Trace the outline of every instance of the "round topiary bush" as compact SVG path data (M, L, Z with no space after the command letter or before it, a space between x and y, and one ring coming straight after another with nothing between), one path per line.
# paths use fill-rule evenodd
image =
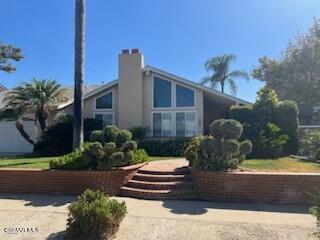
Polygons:
M67 221L67 235L70 239L93 240L97 240L108 239L114 235L120 224L127 212L125 202L119 202L114 199L110 199L103 192L99 191L85 190L78 198L78 200L70 204L69 208L69 213Z
M90 142L98 142L103 143L103 132L100 130L96 130L92 132L91 133L89 138Z
M134 150L137 149L137 143L134 141L131 140L126 142L122 145L121 150L125 152L128 151Z
M131 140L132 139L132 135L130 131L126 130L122 129L124 130L120 130L117 134L115 138L115 142L117 146L117 147L121 147L124 143Z
M106 142L115 142L116 137L120 130L114 125L110 125L106 126L103 130L103 141Z
M246 154L250 153L252 149L252 143L248 140L241 142L238 141L242 133L242 125L238 121L221 119L213 122L210 126L210 130L211 136L197 137L192 140L185 153L185 155L190 165L200 170L223 171L236 168L245 158Z

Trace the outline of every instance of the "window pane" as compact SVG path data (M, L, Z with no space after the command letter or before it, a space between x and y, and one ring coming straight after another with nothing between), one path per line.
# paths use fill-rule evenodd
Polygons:
M153 88L154 100L154 107L171 107L171 82L155 77L154 78L154 84Z
M113 113L107 113L105 114L95 114L95 118L101 120L102 120L103 124L103 127L107 126L105 125L110 125L114 124L113 121Z
M195 112L186 112L185 115L185 135L186 137L190 137L195 136L196 132L196 123Z
M112 109L112 92L109 93L100 97L96 99L96 109Z
M161 135L164 136L172 136L172 129L171 118L172 114L170 113L162 113L161 130Z
M179 107L192 107L195 105L194 100L194 91L190 89L177 85L176 86L176 106Z
M180 113L176 113L176 133L177 137L184 137L185 135L185 115L186 114L178 112Z
M103 115L101 114L95 114L95 118L101 120L103 120Z
M112 125L113 123L113 114L104 114L104 120L103 118L104 124L104 126L108 125Z
M153 116L153 136L156 137L161 137L161 113L154 113Z

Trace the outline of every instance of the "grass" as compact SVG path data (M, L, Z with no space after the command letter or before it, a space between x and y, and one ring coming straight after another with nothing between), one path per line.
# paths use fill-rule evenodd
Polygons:
M17 157L0 157L0 168L32 168L49 169L49 162L58 157L37 157L23 156L19 156ZM148 161L156 161L161 160L172 159L176 157L156 157L150 156Z
M289 157L281 157L283 158L271 159L258 159L246 160L241 164L241 168L247 169L255 171L278 172L316 172L320 173L320 164L296 159ZM49 162L57 157L39 157L21 156L19 157L0 157L0 167L15 168L34 168L49 169ZM177 157L156 157L150 156L148 161L156 161L160 160L173 159Z
M241 165L242 168L249 169L256 171L277 172L320 172L320 164L318 163L300 160L289 157L281 157L283 158L271 159L259 159L245 160Z
M49 162L57 157L32 157L20 156L18 157L1 157L0 160L0 168L5 168L3 167L10 168L34 168L49 169Z

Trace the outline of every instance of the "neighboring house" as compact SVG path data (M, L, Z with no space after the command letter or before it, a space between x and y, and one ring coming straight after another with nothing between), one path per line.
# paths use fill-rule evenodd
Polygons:
M0 92L8 90L7 89L5 86L0 83Z
M16 128L15 121L0 121L0 155L15 155L20 154L29 153L33 151L33 146L26 141L22 137ZM33 140L37 140L37 130L35 126L34 118L34 114L28 113L30 114L25 115L23 119L23 123L25 131L30 135ZM65 89L64 97L68 99L73 97L73 86L62 87ZM0 91L0 109L4 108L5 104L4 99L6 95L11 90L7 90L3 91ZM90 85L84 87L84 93L89 92L102 85ZM54 115L55 110L49 115ZM50 123L52 119L49 119L49 123Z
M210 124L213 120L227 117L228 110L231 105L236 104L245 105L250 103L241 99L228 95L222 93L194 82L169 73L154 67L144 65L143 55L136 49L129 50L125 49L119 56L118 79L108 83L84 95L84 117L102 119L105 125L114 124L121 128L129 129L133 127L147 127L151 130L148 137L164 138L171 137L191 137L200 134L207 133ZM73 103L71 99L69 102L59 106L59 110L69 114L73 114Z
M320 127L320 106L301 105L299 107L299 123L300 127Z

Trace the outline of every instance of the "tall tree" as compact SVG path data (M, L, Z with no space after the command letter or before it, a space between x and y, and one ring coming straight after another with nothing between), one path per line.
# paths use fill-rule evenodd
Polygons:
M4 100L6 104L4 109L23 109L23 113L26 112L35 114L35 123L39 122L40 128L43 132L46 128L46 123L48 115L51 109L59 103L65 100L63 96L64 91L60 86L55 80L41 80L33 79L32 83L24 83L8 92Z
M16 68L13 66L12 66L10 62L13 61L20 61L22 57L22 53L20 48L16 48L10 45L4 45L0 43L0 71L3 71L9 73L13 72Z
M82 94L83 96L82 88L84 77L84 52L85 30L85 0L76 0L75 5L75 55L74 78L74 120L73 143L73 148L76 148L80 146L83 140L83 101Z
M201 84L208 85L212 88L217 88L220 83L221 90L224 94L226 83L229 87L232 95L236 95L237 90L237 86L234 79L237 78L243 78L249 81L249 76L248 72L236 70L232 71L228 70L230 69L231 62L235 61L236 59L235 55L228 55L224 54L226 55L217 56L210 59L205 62L205 67L209 75L204 77L201 81Z
M263 57L259 59L259 66L253 69L252 76L257 79L265 83L267 87L270 87L274 89L281 100L287 99L296 101L300 105L320 105L320 19L315 19L308 33L304 35L297 35L293 41L288 46L280 59L271 59L267 57Z
M9 108L0 110L0 121L2 120L6 120L15 121L16 123L16 127L19 132L24 139L29 143L33 145L34 145L34 142L27 132L24 130L23 121L23 115L25 114L26 110L26 108L22 106L21 107Z

